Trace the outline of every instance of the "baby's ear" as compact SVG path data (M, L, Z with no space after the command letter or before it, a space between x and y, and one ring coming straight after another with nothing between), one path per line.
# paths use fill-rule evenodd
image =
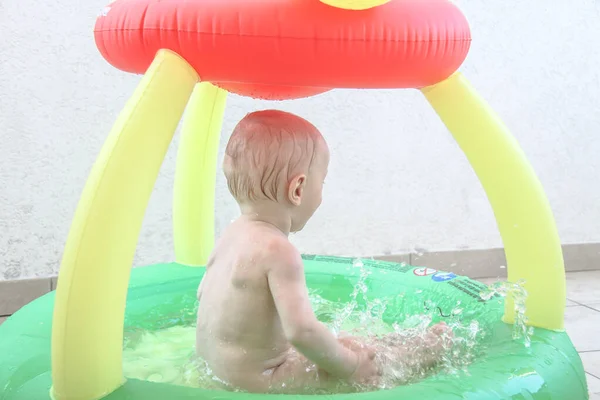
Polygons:
M302 201L302 196L306 181L306 176L303 174L294 177L290 182L288 189L288 200L295 206L300 206Z

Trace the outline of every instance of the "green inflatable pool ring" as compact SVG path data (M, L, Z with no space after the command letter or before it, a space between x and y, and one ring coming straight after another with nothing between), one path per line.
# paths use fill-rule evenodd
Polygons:
M501 321L504 310L502 298L495 296L486 301L480 296L486 285L468 278L390 262L363 260L364 268L370 272L365 281L369 297L396 299L389 303L383 318L386 323L402 322L405 315L431 314L436 322L448 318L459 300L463 309L462 322L476 320L492 333L485 338L486 354L468 366L468 373L458 376L439 373L416 383L382 391L348 394L301 396L267 395L271 400L284 400L305 398L347 400L437 399L441 400L464 399L474 400L495 399L587 399L586 383L580 359L566 333L535 329L529 348L512 338L512 326ZM50 360L50 340L54 293L50 293L26 306L0 326L0 400L35 400L47 397L51 387ZM178 325L193 324L195 316L180 311L194 306L196 290L205 269L174 264L163 264L133 269L129 287L125 321L125 331L139 328L152 331ZM308 284L327 300L348 302L362 270L353 266L353 259L321 256L304 256ZM199 389L130 379L124 385L103 399L110 400L159 400L172 399L239 400L266 399L265 395ZM427 307L428 303L437 305L434 310Z

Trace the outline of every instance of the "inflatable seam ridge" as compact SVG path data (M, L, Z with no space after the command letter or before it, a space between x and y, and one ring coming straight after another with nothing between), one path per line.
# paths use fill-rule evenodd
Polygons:
M420 38L415 33L416 38L405 39L393 38L394 39L384 38L354 39L350 38L333 38L319 37L318 41L360 42L402 43L413 42L456 42L472 41L471 36L454 38ZM222 33L200 32L188 30L157 28L146 28L141 32L152 31L175 32L189 34L195 34L199 36L223 36L240 37L266 39L304 40L309 41L315 41L314 37L273 36L267 35L255 35L231 33ZM94 32L101 33L121 33L131 31L138 31L138 29L132 28L125 28L119 29L109 28L107 29L98 29Z

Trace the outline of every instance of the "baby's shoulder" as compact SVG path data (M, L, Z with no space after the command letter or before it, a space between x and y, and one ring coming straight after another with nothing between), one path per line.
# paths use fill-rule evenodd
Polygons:
M299 251L296 248L287 238L279 235L269 235L262 238L262 245L260 248L261 257L266 261L296 261L301 258Z

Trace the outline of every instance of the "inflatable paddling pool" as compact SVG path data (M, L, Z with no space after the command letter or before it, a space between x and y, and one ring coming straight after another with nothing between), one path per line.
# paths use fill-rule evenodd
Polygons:
M184 322L177 312L192 300L214 241L214 191L220 133L227 92L271 100L307 97L337 88L410 88L420 90L458 143L481 182L494 211L505 249L509 282L525 281L527 324L535 329L530 348L511 339L511 325L515 320L514 303L483 300L477 293L481 285L464 277L422 273L408 266L379 262L368 263L373 272L367 279L371 295L413 298L413 303L393 303L388 321L400 320L404 311L431 313L428 300L439 305L439 319L448 314L444 307L460 300L467 310L466 316L491 328L486 354L468 368L469 375L460 379L439 374L411 385L369 393L327 395L326 399L466 399L579 400L588 398L582 363L564 331L565 279L561 247L552 213L538 179L519 146L503 123L458 70L467 55L472 40L466 19L451 0L115 0L105 8L96 21L95 38L99 51L111 65L126 71L145 75L117 120L100 153L81 196L65 246L57 290L29 304L0 326L0 400L197 399L207 400L286 399L291 397L210 391L124 378L122 361L124 329L139 327L154 330ZM173 208L173 226L176 264L131 269L143 215L164 156L186 107L177 159ZM357 277L345 258L305 258L309 286L322 289L324 295L344 300Z
M585 379L581 372L581 362L566 333L536 329L528 348L520 341L513 340L511 326L500 321L504 310L502 298L481 296L487 287L479 282L449 273L388 262L362 260L369 274L365 281L370 297L391 299L383 316L385 323L400 323L405 315L430 314L437 321L444 320L448 322L456 318L452 312L459 301L463 311L458 318L463 322L476 321L489 333L485 340L485 357L477 359L468 367L468 375L434 375L415 384L374 392L335 395L339 400L445 399L584 399L586 394ZM7 377L7 369L13 368L11 380L0 382L5 400L33 400L48 392L51 382L49 358L52 308L55 295L51 293L25 307L1 327L3 340L0 344L0 354L7 355L0 366L0 377ZM195 293L204 270L173 264L166 264L133 269L125 317L125 330L143 329L152 331L196 322L194 313L183 314L182 310L191 308L195 303ZM323 299L348 301L361 273L350 258L304 256L308 286L318 290ZM156 400L172 399L237 400L265 399L263 395L206 390L131 379L104 399L117 400L133 399ZM268 395L272 400L282 400L306 396ZM311 395L315 399L334 399L331 395ZM426 305L435 303L435 311ZM98 340L102 340L103 333L99 331Z

